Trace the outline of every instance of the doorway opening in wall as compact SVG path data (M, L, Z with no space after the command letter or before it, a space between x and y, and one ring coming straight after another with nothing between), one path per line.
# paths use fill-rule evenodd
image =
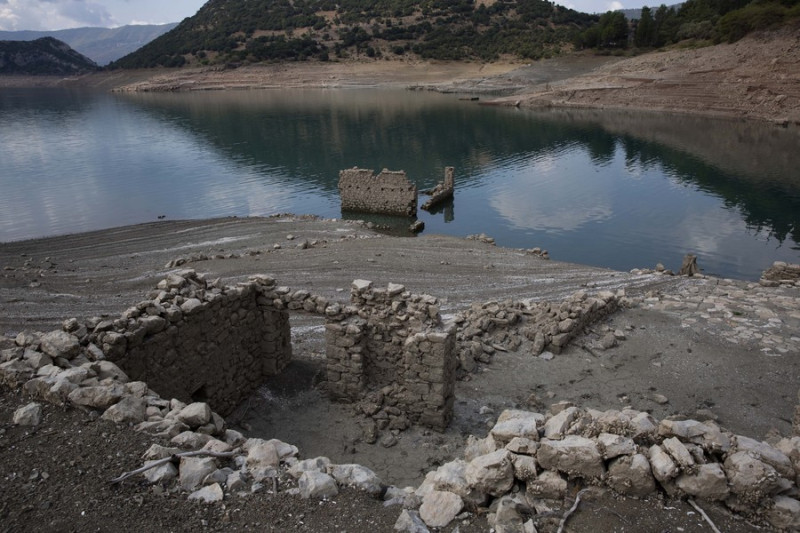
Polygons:
M420 485L427 471L456 457L457 450L446 445L442 447L442 437L434 431L414 426L395 436L387 429L376 432L373 420L363 415L359 404L331 402L325 390L326 338L325 340L325 318L294 311L290 315L292 347L292 360L279 375L270 377L226 419L229 425L249 437L280 440L299 447L301 459L323 456L338 464L358 463L372 469L385 483L399 486Z

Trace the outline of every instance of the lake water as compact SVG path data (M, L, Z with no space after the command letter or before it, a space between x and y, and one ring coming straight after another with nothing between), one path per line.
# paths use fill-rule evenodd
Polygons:
M598 111L535 111L482 106L447 95L406 91L370 90L247 91L188 94L112 94L49 89L0 89L0 242L78 232L156 220L297 213L341 218L337 185L340 168L404 169L421 190L433 187L443 177L444 166L456 167L456 200L434 214L419 211L427 231L462 236L485 232L504 246L519 248L543 247L556 259L625 270L662 264L677 270L685 253L695 253L705 273L753 280L775 260L800 262L800 135L796 129L739 121ZM370 218L346 213L347 218Z

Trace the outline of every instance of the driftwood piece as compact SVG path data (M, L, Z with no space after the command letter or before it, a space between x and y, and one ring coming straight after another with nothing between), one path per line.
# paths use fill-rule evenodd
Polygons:
M566 523L569 517L574 513L578 506L580 502L582 494L589 490L588 488L580 490L577 494L575 501L571 508L565 513L560 523L557 533L562 533L564 529Z
M710 518L700 506L692 498L688 498L688 503L700 513L700 514L709 525L714 533L721 533L719 529L715 525Z
M205 450L198 450L178 453L162 459L153 462L138 469L124 473L118 477L110 480L110 484L117 484L135 475L145 472L150 469L157 467L170 462L178 463L182 457L187 457L206 456L218 458L231 458L242 452L238 448L229 452L216 452Z

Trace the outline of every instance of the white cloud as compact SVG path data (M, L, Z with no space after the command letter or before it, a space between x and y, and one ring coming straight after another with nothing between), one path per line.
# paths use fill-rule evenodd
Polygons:
M14 31L19 30L44 30L61 29L86 26L111 26L116 24L115 20L105 7L99 3L83 0L2 0L0 10L0 30Z
M618 1L612 1L607 4L607 11L614 11L624 9L624 7L622 3Z
M513 227L518 229L553 232L559 233L573 231L589 223L602 221L611 218L614 213L607 185L603 180L585 180L581 178L586 166L586 154L575 153L559 158L552 154L539 155L509 171L509 175L502 180L503 184L489 196L489 204Z

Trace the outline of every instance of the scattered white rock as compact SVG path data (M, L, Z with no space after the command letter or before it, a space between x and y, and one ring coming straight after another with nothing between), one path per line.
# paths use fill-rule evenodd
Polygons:
M41 422L42 408L40 403L30 403L17 409L13 415L13 423L22 426L38 426Z
M327 499L338 495L338 487L333 477L327 474L312 470L303 472L298 481L299 495L305 499Z
M456 494L446 491L440 491L434 490L426 495L420 508L420 516L427 526L432 527L439 528L447 526L463 509L463 500Z
M208 504L218 502L223 500L224 496L222 489L218 482L214 484L204 487L192 493L188 497L189 500L196 500Z

